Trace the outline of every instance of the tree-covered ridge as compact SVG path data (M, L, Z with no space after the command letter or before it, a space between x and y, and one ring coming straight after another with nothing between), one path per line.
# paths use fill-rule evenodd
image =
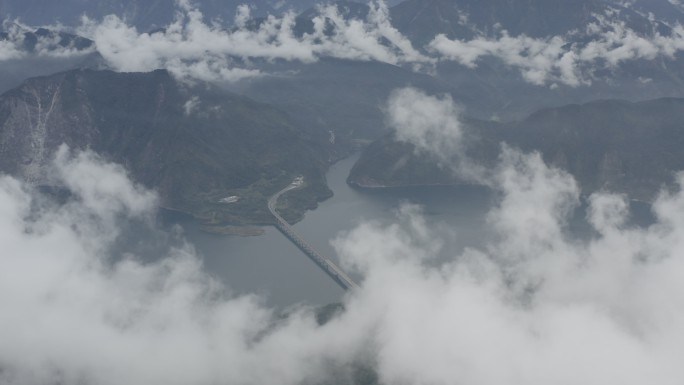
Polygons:
M159 191L162 205L217 222L248 223L269 223L271 219L265 203L269 196L289 183L297 175L305 175L307 184L293 204L289 213L291 219L301 217L304 209L314 207L317 201L331 195L325 184L323 174L328 162L327 136L304 131L296 126L288 115L274 108L234 94L208 88L184 86L176 81L165 71L146 73L116 73L109 71L76 70L45 77L30 79L20 87L0 96L0 162L3 171L42 184L50 184L48 165L54 151L64 143L74 150L91 149L128 169L134 179ZM227 203L220 201L229 196L239 196L239 201Z

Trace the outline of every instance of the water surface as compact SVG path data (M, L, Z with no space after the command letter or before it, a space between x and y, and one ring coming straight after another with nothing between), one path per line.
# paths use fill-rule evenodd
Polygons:
M385 226L397 222L397 210L403 202L415 203L422 206L428 225L432 229L440 229L433 234L445 244L435 260L439 262L451 260L460 254L465 247L480 247L491 236L486 228L486 215L495 199L494 195L483 187L463 186L419 187L367 190L358 190L346 185L346 178L357 157L350 157L332 166L327 175L328 183L335 195L319 205L317 209L307 213L304 219L293 226L300 235L316 249L336 261L337 256L331 244L332 240L357 226L363 221L375 221ZM237 293L260 293L271 306L287 306L298 303L321 305L338 301L345 292L276 229L266 226L264 235L257 237L220 236L201 232L196 224L187 221L184 226L188 240L192 241L203 256L207 271L225 282ZM570 230L584 239L595 235L584 219L586 204L582 204L569 224ZM636 213L634 224L648 225L648 205L636 204L632 211Z
M308 212L303 220L294 226L304 239L319 251L336 260L337 256L330 242L341 234L354 228L362 221L371 220L387 225L396 221L396 212L401 203L408 202L423 205L427 221L432 224L447 224L452 230L443 253L445 258L456 253L459 248L480 244L485 212L489 206L490 197L483 188L472 187L406 188L370 190L356 190L346 184L346 178L357 157L351 157L333 165L327 175L328 182L335 195L319 205L316 210ZM235 293L257 293L263 295L270 305L286 306L301 302L318 305L339 301L344 291L273 227L265 227L265 234L258 237L221 236L201 232L196 224L184 221L183 226L187 237L203 256L207 271L225 282Z

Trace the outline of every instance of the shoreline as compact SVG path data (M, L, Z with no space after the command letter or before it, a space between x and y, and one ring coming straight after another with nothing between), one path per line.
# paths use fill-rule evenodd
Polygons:
M371 185L353 181L347 181L348 185L354 188L374 190L387 189L404 188L427 187L456 187L460 186L479 187L487 187L486 185L473 183L441 183L423 184L425 183L417 184L407 184L387 185L377 184Z

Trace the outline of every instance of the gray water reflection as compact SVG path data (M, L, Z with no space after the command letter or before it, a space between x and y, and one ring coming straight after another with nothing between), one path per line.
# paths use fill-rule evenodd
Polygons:
M307 213L305 219L293 227L315 248L333 259L338 258L330 242L344 232L351 230L364 220L372 220L387 225L397 221L396 211L402 202L410 202L423 206L426 220L431 229L443 229L434 233L444 244L442 251L435 259L436 263L453 260L467 247L481 247L491 235L486 228L486 215L496 197L485 188L472 186L356 190L346 185L346 177L357 158L351 157L332 166L327 176L329 184L336 196L321 203L317 209ZM288 306L300 302L319 305L338 301L343 294L342 290L312 262L274 228L267 227L264 236L246 238L206 234L198 230L196 225L186 221L184 226L187 238L194 243L203 256L207 271L225 282L237 293L257 293L263 295L270 306ZM569 224L569 231L582 238L596 236L584 220L586 204L582 204ZM633 202L633 225L647 226L651 221L648 205Z
M443 258L449 258L465 246L478 246L483 237L484 214L489 206L489 194L481 188L470 187L418 188L409 188L369 191L358 191L346 185L346 177L357 158L353 157L334 164L327 175L329 185L336 195L332 198L321 203L317 209L308 213L304 220L294 226L301 235L317 249L335 260L337 256L330 242L342 232L351 230L363 220L373 220L383 224L390 224L396 221L396 210L403 201L423 205L428 222L432 225L446 224L451 228L443 254ZM264 236L246 238L206 234L200 231L196 225L187 222L183 224L187 237L204 257L205 267L210 273L224 281L237 293L261 293L270 305L287 306L296 303L325 304L339 300L343 294L342 290L314 264L274 228L267 227Z
M416 204L421 206L429 227L436 230L434 236L445 243L440 256L439 260L451 260L465 248L481 246L487 236L485 229L485 214L491 206L492 195L486 188L474 186L407 187L401 188L360 190L352 188L346 184L346 178L356 158L343 160L332 167L328 174L328 182L335 195L331 200L322 203L318 209L308 213L305 219L293 227L317 249L334 258L338 258L330 242L341 232L352 230L362 222L371 220L387 226L398 221L397 212L401 204L406 203Z
M286 306L301 302L316 304L325 304L338 301L344 292L326 275L275 228L266 227L264 235L257 237L245 237L213 235L199 231L196 225L188 224L186 228L186 236L204 257L204 265L209 273L221 279L237 294L257 293L263 296L270 306Z

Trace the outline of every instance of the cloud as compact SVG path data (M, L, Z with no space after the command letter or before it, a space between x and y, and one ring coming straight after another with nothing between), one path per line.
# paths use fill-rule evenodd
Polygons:
M405 87L393 91L388 98L385 111L387 125L392 128L397 140L413 144L417 152L430 154L443 167L451 167L458 176L468 181L483 184L489 184L487 173L483 166L471 160L466 151L468 144L468 137L466 127L461 121L461 108L457 106L449 95L431 96L420 90L412 87Z
M393 129L398 140L412 143L420 150L429 152L444 160L449 160L457 153L462 152L463 128L459 119L460 111L449 95L437 96L430 96L415 88L403 88L393 91L388 100L386 109L387 123Z
M194 249L177 235L155 262L143 262L133 251L119 252L112 245L131 220L151 225L156 195L130 181L123 168L107 163L91 152L73 154L63 147L54 158L53 182L71 192L61 204L8 175L0 178L0 316L0 384L90 383L95 384L277 383L284 384L318 383L346 377L358 361L375 369L382 384L425 383L514 384L680 384L684 378L680 354L684 336L684 174L678 176L679 189L663 192L653 205L655 224L644 228L628 225L628 197L599 192L589 199L588 220L597 233L587 238L575 237L566 226L578 203L579 189L571 175L545 165L540 156L503 147L498 166L488 175L497 198L486 220L495 235L480 249L469 249L442 263L435 259L444 243L415 205L399 207L396 223L387 226L367 221L333 241L344 266L363 275L362 288L343 299L345 309L323 326L318 325L310 308L296 307L282 318L255 296L233 296L229 289L206 274ZM407 117L398 109L395 121L415 127L409 138L439 151L439 134L459 148L455 107L446 97L431 97L414 90L396 92L395 98L413 97L438 116Z
M684 339L683 253L684 175L678 175L679 189L661 194L654 204L655 223L646 227L628 226L629 204L626 196L598 192L589 198L588 222L597 233L581 239L568 230L568 223L579 204L579 186L570 174L546 165L537 153L528 154L503 146L498 166L490 176L490 184L498 197L486 220L494 235L482 249L470 249L435 267L435 260L440 243L415 206L404 207L396 224L385 226L370 222L340 236L334 243L345 264L365 274L362 291L348 303L343 320L364 315L371 318L374 332L370 337L381 383L480 384L593 384L612 383L635 384L652 381L674 385L684 380L684 372L678 363L678 347ZM411 134L426 133L422 143L440 142L434 135L444 131L444 142L452 141L454 131L431 129L433 121L449 122L454 115L452 108L443 108L444 117L434 117ZM427 145L424 149L437 148L436 159L442 159L442 147ZM432 107L449 104L437 97Z
M110 384L265 383L294 384L324 372L324 361L334 362L334 356L325 353L327 339L320 338L313 314L307 309L293 309L287 319L278 321L273 312L263 307L256 296L233 297L228 289L205 273L192 246L178 238L156 262L144 262L128 251L120 255L114 245L119 234L134 220L153 227L151 219L156 201L155 194L131 182L122 168L105 162L91 152L73 154L63 147L54 160L54 181L71 193L66 203L61 204L9 176L0 177L0 238L3 248L0 258L0 348L0 384L47 384L70 383ZM342 341L336 348L335 355L344 356Z
M35 33L36 29L25 25L16 20L12 21L6 20L2 24L2 29L5 35L4 37L0 37L0 62L4 61L28 58L32 57L49 58L81 57L94 52L94 47L83 44L83 46L79 46L76 39L69 40L69 38L54 31L62 30L63 26L50 26L56 30L43 31L46 33Z
M191 98L184 103L183 107L185 115L188 116L192 114L199 106L201 102L198 96L192 96Z
M650 35L640 34L629 28L621 21L610 20L605 16L596 14L596 22L587 25L586 31L574 31L564 36L554 36L543 38L534 38L523 35L511 36L504 30L499 37L480 36L470 40L449 39L443 34L435 37L427 46L428 50L442 60L455 61L469 68L475 68L482 57L495 57L507 65L519 70L525 80L535 85L544 85L555 82L565 84L573 87L591 84L594 72L601 68L614 69L625 62L639 60L652 60L658 57L674 59L676 54L684 49L684 28L679 25L673 26L669 35L665 36L656 31ZM587 43L580 43L585 38Z
M227 29L218 21L210 20L190 1L178 1L176 19L164 28L149 32L141 32L114 14L99 20L85 18L76 33L91 39L109 67L122 72L141 72L165 68L181 79L214 82L231 82L267 75L254 64L260 61L291 61L313 63L324 57L361 61L377 61L409 67L417 71L432 72L437 61L455 61L470 69L475 69L483 58L492 57L520 72L526 82L541 86L563 84L574 87L591 84L598 69L614 70L625 62L663 57L672 60L684 47L684 27L675 24L668 35L659 34L655 24L651 33L639 33L627 27L624 21L614 18L619 13L593 14L594 21L581 30L574 30L565 35L534 38L523 35L511 36L503 29L498 36L481 35L469 40L451 39L442 34L438 35L422 50L414 47L409 39L392 25L388 8L384 0L371 0L368 14L364 19L344 17L335 5L320 5L311 20L314 29L306 33L296 32L297 16L291 11L277 17L271 15L258 22L252 19L249 6L244 5L237 8L233 28ZM92 52L59 45L58 36L40 38L36 47L37 54L62 57ZM14 31L8 41L0 41L0 60L22 57L23 34ZM50 26L56 31L64 30L64 26Z
M18 59L24 56L26 54L22 48L23 40L23 34L19 33L18 29L15 28L6 32L8 38L0 40L0 61L12 60L13 59Z
M333 5L319 7L318 14L312 20L314 28L312 32L299 36L295 33L296 15L290 11L279 17L269 16L256 26L250 26L251 15L247 6L238 7L235 19L236 28L228 30L217 24L206 21L204 15L189 2L180 2L176 20L164 29L142 34L115 15L110 15L99 21L85 18L78 32L94 40L98 50L109 65L118 71L148 71L160 68L168 69L180 78L213 81L232 81L264 75L258 70L250 67L249 62L255 60L280 60L312 63L323 57L330 57L363 61L374 60L395 64L410 62L427 63L432 61L418 52L390 23L387 7L382 0L370 2L370 11L366 20L344 18ZM333 24L332 34L326 26Z
M575 68L576 60L573 52L565 49L567 43L562 37L542 38L533 38L523 35L515 37L510 36L504 30L499 38L479 37L468 41L452 40L443 35L436 36L427 46L430 51L440 56L441 59L455 61L471 69L477 67L477 62L483 57L490 56L498 58L508 65L519 69L525 80L533 84L542 85L552 80L556 80L575 87L583 82Z
M317 28L315 39L325 39L324 26L326 19L332 21L336 27L335 31L330 43L322 52L327 56L366 60L370 59L395 64L410 63L423 64L429 64L434 61L416 50L408 39L392 26L387 5L383 0L369 2L369 13L366 20L346 20L337 12L337 7L331 6L320 7L321 14L313 20ZM388 46L384 41L390 43Z
M521 235L526 242L507 236L498 241L492 241L486 250L469 250L436 269L423 261L433 253L423 246L427 240L411 231L412 225L363 225L337 241L336 246L345 259L354 261L367 274L362 294L349 305L343 320L356 314L373 315L374 333L370 335L381 383L481 384L612 383L637 384L653 380L665 384L675 384L684 379L684 373L678 365L678 346L684 337L681 286L681 243L668 240L673 233L659 233L660 223L648 229L620 229L609 225L610 232L584 243L569 237L563 229L568 218L560 212L545 212L551 205L542 201L539 209L517 219L514 236ZM538 204L540 195L533 192L525 203L507 198L495 210L502 215L491 218L491 225L505 231L520 210ZM530 158L520 173L536 174L542 165ZM543 177L525 188L551 191ZM669 206L674 203L669 196L657 204ZM574 197L564 202L562 198L552 197L551 201L572 204ZM553 230L541 229L534 224L549 224ZM659 256L651 259L656 243ZM602 210L603 200L593 209ZM681 235L681 228L671 230Z
M271 15L258 22L252 19L249 6L244 5L237 8L233 28L227 29L218 21L210 20L190 1L176 1L177 11L175 20L163 28L149 32L141 32L116 15L110 15L101 20L85 18L76 32L95 41L95 48L79 49L72 44L62 45L58 34L39 37L33 54L50 57L67 57L86 54L97 50L111 69L124 72L144 72L162 68L167 69L177 77L188 81L231 82L267 75L254 64L259 61L294 61L306 64L315 62L324 57L361 61L377 61L409 67L417 71L432 73L438 61L454 61L470 69L475 69L484 58L495 58L519 72L525 81L535 85L556 87L560 84L576 87L591 84L595 79L594 73L601 69L615 70L626 62L662 58L673 60L684 48L684 26L672 25L669 34L661 34L653 20L653 32L640 33L630 29L614 10L593 15L594 21L581 30L574 30L564 35L535 38L524 35L512 36L504 29L496 36L481 35L469 40L451 39L442 34L436 36L426 47L415 48L409 39L392 25L388 7L384 0L370 0L368 16L363 19L345 17L334 5L321 5L312 19L313 30L307 33L296 32L297 16L291 11L277 17ZM5 25L9 32L9 39L0 41L0 61L26 57L23 32L30 29L16 21ZM65 31L65 26L56 25L47 27L55 31Z

